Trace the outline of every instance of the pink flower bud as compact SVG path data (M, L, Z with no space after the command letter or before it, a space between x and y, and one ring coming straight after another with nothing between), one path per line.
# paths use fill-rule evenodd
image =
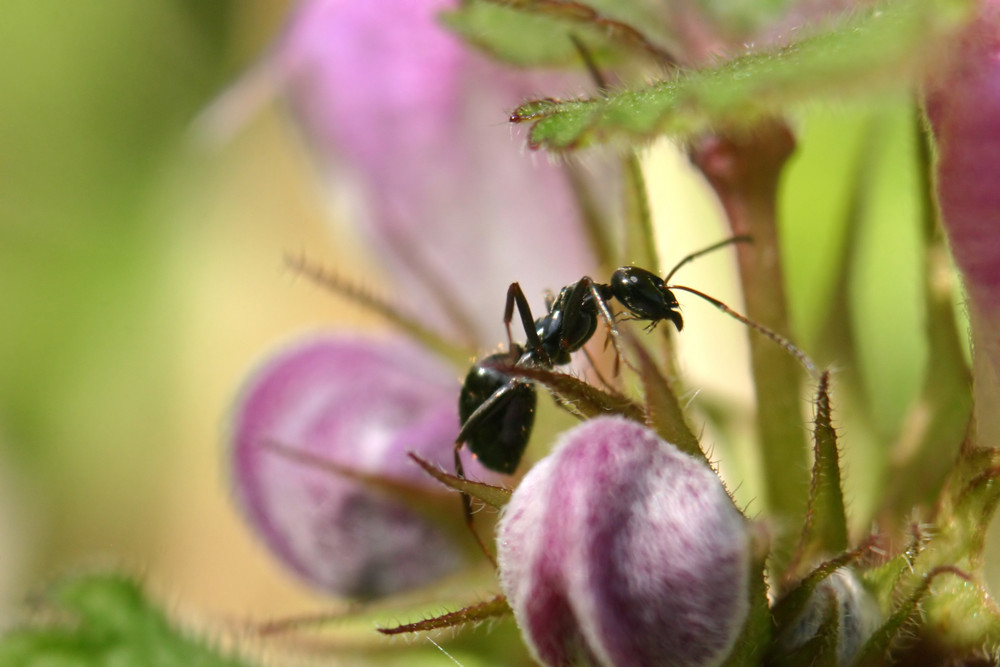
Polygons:
M642 425L619 418L593 419L564 434L553 453L529 471L505 510L497 532L501 584L523 635L537 660L547 665L584 664L619 665L702 665L719 663L728 655L747 618L750 557L747 524L714 472L701 462L683 453Z
M235 411L230 439L235 492L252 526L282 561L315 587L344 596L373 597L420 585L449 572L463 563L461 547L433 522L384 489L356 477L288 456L290 451L319 458L345 470L450 499L444 489L406 456L412 450L429 460L450 468L458 423L456 400L459 385L451 370L407 341L366 341L332 338L318 338L294 344L273 357L248 380ZM481 469L470 460L467 464L478 475Z

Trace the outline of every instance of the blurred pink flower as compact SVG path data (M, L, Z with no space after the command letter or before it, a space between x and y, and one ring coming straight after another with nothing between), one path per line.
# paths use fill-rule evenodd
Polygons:
M537 660L546 665L585 664L616 665L716 665L728 655L748 616L750 558L747 525L714 472L707 465L681 452L640 424L620 418L594 418L564 434L552 453L532 468L515 491L501 518L497 539L501 584L523 635Z
M351 191L351 201L359 204L356 221L399 289L399 300L430 323L454 334L456 322L441 306L444 291L468 317L477 341L491 345L500 340L503 296L510 282L520 280L530 298L540 309L542 292L571 282L593 268L592 256L580 227L580 214L564 168L535 154L527 154L507 122L508 111L533 93L560 91L571 95L593 87L582 75L542 75L504 67L473 51L440 25L437 14L457 3L441 0L362 2L339 0L308 0L302 3L268 56L235 91L238 101L241 89L278 91L287 103L323 175L325 184L335 192Z
M318 588L344 596L367 598L393 593L434 579L464 564L463 550L446 532L448 521L432 521L411 505L412 498L426 495L429 502L450 494L408 459L410 450L434 461L450 461L457 427L457 379L411 342L398 338L379 341L316 336L291 346L277 354L251 376L236 407L231 436L236 496L250 523L285 564ZM360 479L364 474L400 488L406 496ZM319 459L350 472L324 469L316 461L295 459L290 453ZM482 470L469 460L472 472ZM457 503L453 523L458 526Z
M334 190L353 189L352 199L361 203L356 220L395 284L392 301L440 330L486 348L502 340L503 299L509 284L518 279L542 313L542 292L574 281L593 267L573 192L563 168L527 156L506 123L506 111L537 90L524 73L502 68L470 50L438 24L437 13L450 5L440 0L397 0L371 3L336 0L307 0L301 4L269 54L206 115L209 123L231 122L263 94L279 94L287 103L328 185ZM236 492L250 522L280 559L319 588L344 595L370 598L424 583L461 565L460 550L437 526L358 479L309 466L274 451L273 444L332 460L349 472L433 488L437 486L406 455L410 449L449 470L459 426L457 409L460 369L452 368L428 351L395 339L376 341L334 338L302 342L277 354L248 382L234 416L232 451ZM457 305L459 323L445 302Z
M973 333L975 365L976 417L981 444L1000 447L1000 413L995 409L1000 402L1000 186L1000 80L1000 1L986 0L980 4L977 17L966 30L950 57L927 83L925 103L937 145L937 194L943 222L955 260L963 275Z

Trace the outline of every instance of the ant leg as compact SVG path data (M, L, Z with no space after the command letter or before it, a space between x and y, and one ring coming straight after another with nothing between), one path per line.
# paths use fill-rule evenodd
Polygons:
M748 235L739 235L727 239L690 254L681 259L671 270L664 279L664 283L668 283L670 279L681 267L702 256L731 244L742 243L752 243L752 237Z
M813 377L818 377L818 372L815 363L803 352L786 338L774 331L748 318L733 310L719 300L692 288L678 285L671 285L668 289L679 289L696 295L714 305L722 311L760 333L775 342L782 347L798 360Z
M492 564L495 570L497 567L497 563L495 558L488 548L476 529L472 509L470 496L463 491L460 493L464 519L466 526L487 558ZM460 456L460 452L463 442L460 438L455 444L454 453L454 463L457 476L462 479L466 479L464 469Z
M460 479L466 479L464 468L460 456L460 450L467 441L474 430L482 426L483 421L508 407L513 392L519 387L523 387L525 383L512 379L497 389L470 414L463 425L457 437L453 454L456 474ZM482 539L475 527L470 496L464 491L460 491L464 518L466 525L488 560L496 567L495 558ZM486 465L492 469L502 472L512 473L516 463L508 469Z
M535 353L538 360L542 360L545 364L550 366L549 358L543 347L535 326L535 322L526 298L518 283L514 282L509 285L504 314L504 321L508 337L509 349L513 349L514 345L511 332L510 324L513 319L513 309L516 304L518 313L527 338L527 347Z
M589 290L599 312L607 325L611 341L615 349L616 355L616 369L615 374L617 375L619 362L622 361L631 369L638 372L636 368L631 364L625 356L620 341L620 334L615 323L615 317L608 308L607 301L600 293L595 282L589 277L585 276L580 282L585 288Z

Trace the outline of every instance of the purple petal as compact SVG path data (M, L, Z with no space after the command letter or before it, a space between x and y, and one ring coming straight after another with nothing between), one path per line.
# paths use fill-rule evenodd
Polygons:
M283 562L309 582L323 590L352 597L374 597L417 586L451 571L462 564L461 552L442 529L399 500L364 483L283 455L273 445L312 455L354 471L443 494L447 492L407 457L408 450L450 469L458 422L456 399L459 385L450 369L408 342L397 340L371 341L326 337L299 342L279 352L249 379L235 411L231 439L234 488L251 524Z
M541 157L524 155L523 140L511 136L505 115L527 95L573 93L565 78L529 76L486 61L441 27L435 15L455 3L438 0L384 0L380 2L304 1L271 58L292 109L330 183L343 188L348 181L360 192L365 231L399 286L406 285L405 302L429 322L453 324L437 304L445 291L471 316L479 341L492 343L500 339L503 296L509 283L519 279L531 298L576 280L594 264L580 226L581 217L563 170Z
M986 398L984 391L997 391L1000 383L1000 282L1000 161L1000 1L981 2L978 16L964 32L947 62L927 83L926 108L937 142L937 194L944 224L955 260L962 272L968 296L976 357L977 420L982 430L986 423L994 423L988 438L1000 437L1000 424L995 424L997 394Z
M715 474L707 466L661 440L645 426L618 418L595 418L565 434L553 453L530 470L508 504L498 529L498 553L502 586L521 629L536 658L544 664L700 665L717 663L729 653L748 614L749 543L746 524Z

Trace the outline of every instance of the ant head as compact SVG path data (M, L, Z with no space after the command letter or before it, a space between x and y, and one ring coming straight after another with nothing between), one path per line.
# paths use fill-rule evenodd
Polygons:
M683 326L683 321L679 312L679 305L677 299L659 276L647 270L632 266L626 266L616 270L612 276L610 285L613 295L629 312L634 319L654 321L669 319L680 332Z

